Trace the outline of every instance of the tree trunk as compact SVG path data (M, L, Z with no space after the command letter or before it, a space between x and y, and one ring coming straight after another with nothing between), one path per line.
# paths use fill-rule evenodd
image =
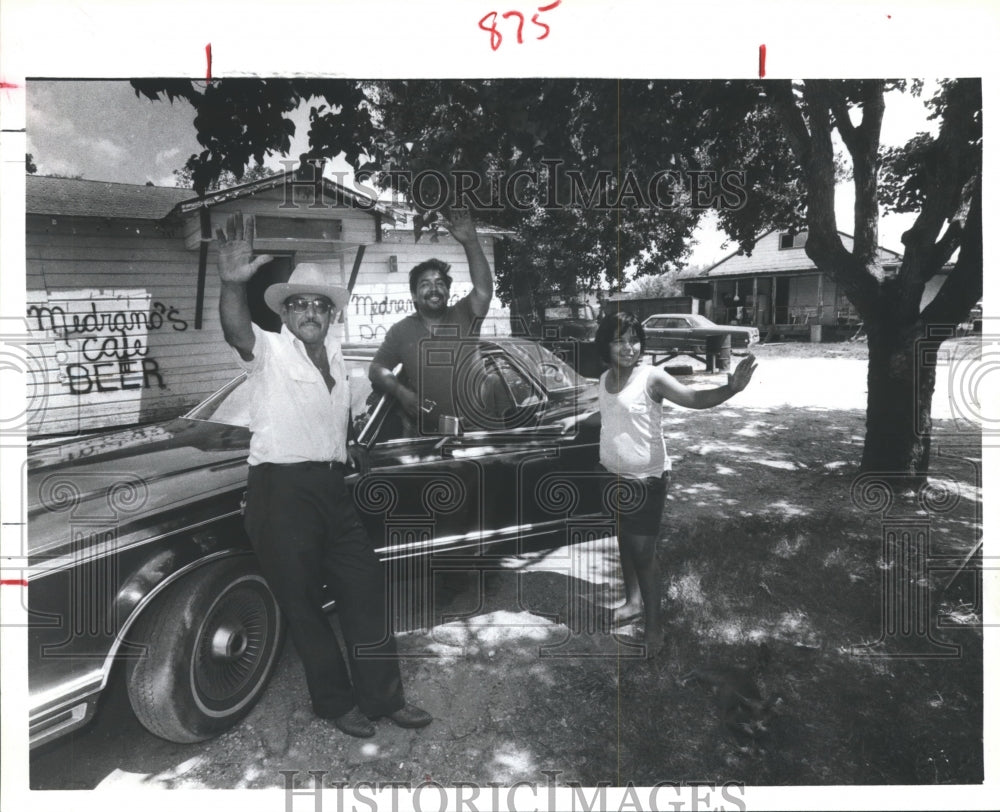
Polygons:
M930 454L931 432L931 403L935 385L937 353L941 340L926 338L918 325L889 325L870 328L868 340L869 356L866 436L861 466L863 473L884 473L895 488L918 488L926 479Z

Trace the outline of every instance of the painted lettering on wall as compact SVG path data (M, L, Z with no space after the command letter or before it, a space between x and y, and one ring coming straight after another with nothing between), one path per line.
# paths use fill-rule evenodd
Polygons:
M352 295L347 311L350 340L365 342L381 342L389 328L397 321L414 312L415 308L411 296L398 293L380 295L360 292ZM447 304L453 307L468 291L456 292L452 291Z
M343 340L354 342L380 344L391 326L416 311L409 290L404 287L394 286L394 290L387 292L382 285L360 286L352 296L345 313L346 327ZM481 327L481 336L510 335L509 313L495 296L490 310ZM457 280L451 289L448 305L453 306L471 291L471 285Z
M143 290L103 291L72 291L45 296L45 301L29 302L27 312L29 330L34 337L51 343L59 387L67 394L74 396L103 396L108 393L167 388L164 372L156 359L150 356L149 337L156 331L182 332L188 330L188 322L176 306L152 300Z

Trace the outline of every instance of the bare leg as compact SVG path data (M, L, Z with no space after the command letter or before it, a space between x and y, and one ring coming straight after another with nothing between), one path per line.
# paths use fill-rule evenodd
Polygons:
M645 620L645 643L647 647L647 656L654 656L662 645L661 596L660 574L656 556L657 536L621 534L619 540L626 591L626 604L615 611L622 618L626 613L637 614L640 610Z
M625 596L625 603L615 608L612 613L612 621L617 625L637 618L642 615L643 608L639 582L633 557L633 546L624 534L619 534L618 541L621 566L623 573Z

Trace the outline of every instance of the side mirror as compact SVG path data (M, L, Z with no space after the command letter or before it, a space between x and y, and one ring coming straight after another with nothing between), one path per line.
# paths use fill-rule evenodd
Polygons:
M438 422L438 433L443 436L452 437L460 436L463 434L462 421L460 417L449 415L440 415Z

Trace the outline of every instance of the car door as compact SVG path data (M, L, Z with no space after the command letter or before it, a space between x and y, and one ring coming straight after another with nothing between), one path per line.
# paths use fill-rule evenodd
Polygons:
M497 344L486 342L481 346L482 372L470 380L462 433L452 436L402 437L396 407L384 399L372 411L373 420L381 420L381 427L363 438L372 444L370 474L356 478L355 501L383 559L401 559L464 550L477 555L494 543L559 531L571 513L585 513L596 501L586 497L597 460L597 434L588 443L581 440L573 420L572 387L563 387L555 397L548 393L573 372L541 347L535 369ZM548 492L561 488L579 491L572 511L560 510L558 498ZM557 412L561 421L551 422Z
M672 317L665 320L665 326L668 330L670 337L670 342L673 347L683 352L693 350L697 348L698 344L691 326L686 320L680 317Z

